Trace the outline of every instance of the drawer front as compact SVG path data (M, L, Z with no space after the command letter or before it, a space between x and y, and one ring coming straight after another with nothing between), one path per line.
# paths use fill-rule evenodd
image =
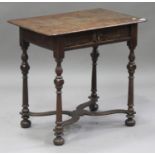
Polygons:
M93 33L91 32L85 32L83 33L82 32L75 34L71 34L64 36L63 41L64 39L64 47L67 49L78 48L82 46L82 47L84 46L91 45L93 42Z
M76 49L76 48L89 47L98 44L103 44L122 41L129 40L130 38L130 27L128 26L122 26L118 27L106 28L102 29L93 31L83 32L72 34L70 34L63 36L63 39L65 50Z
M126 40L130 38L130 31L129 27L125 26L123 26L119 27L108 28L101 30L97 31L97 42L99 43L114 42L120 41L122 40Z

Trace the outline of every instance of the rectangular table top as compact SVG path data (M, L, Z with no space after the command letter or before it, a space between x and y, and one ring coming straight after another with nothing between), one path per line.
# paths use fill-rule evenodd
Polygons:
M143 22L146 20L143 18L139 18L132 16L109 10L99 8L97 9L86 10L73 12L65 13L50 15L35 17L21 19L17 19L9 20L8 22L10 23L29 30L48 36L62 35L71 33L98 29L110 27L125 25Z

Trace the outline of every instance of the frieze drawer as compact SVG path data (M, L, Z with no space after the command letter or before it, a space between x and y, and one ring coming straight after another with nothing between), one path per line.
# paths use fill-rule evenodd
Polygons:
M71 49L85 47L85 46L88 47L92 46L96 44L100 44L109 43L117 41L122 41L130 39L130 27L128 26L121 26L119 27L107 28L93 31L83 32L72 34L65 35L64 38L63 36L65 50L69 50Z
M128 40L130 37L130 30L129 26L123 26L119 27L107 28L103 30L98 30L97 33L97 42L100 43L104 43L116 41Z
M77 34L76 33L74 34L69 34L65 36L64 35L63 41L64 39L64 45L65 49L72 49L77 48L82 45L83 46L88 46L93 44L93 32L91 31L87 32L81 32Z

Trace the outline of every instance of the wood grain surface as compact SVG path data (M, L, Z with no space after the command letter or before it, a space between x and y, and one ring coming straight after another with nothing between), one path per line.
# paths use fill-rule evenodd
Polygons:
M17 19L9 20L8 22L10 23L18 26L32 31L38 33L49 36L61 35L66 34L77 32L104 28L131 24L142 22L146 21L145 20L144 18L139 18L132 16L109 10L99 8L97 9L86 10L73 12L65 13L50 15L21 19Z

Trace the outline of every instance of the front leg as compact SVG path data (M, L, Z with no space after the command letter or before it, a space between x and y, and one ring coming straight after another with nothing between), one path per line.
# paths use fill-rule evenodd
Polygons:
M137 42L137 25L133 25L131 28L131 39L132 40L128 41L127 45L128 45L130 51L129 55L128 59L129 57L129 62L127 66L128 71L129 75L129 79L128 94L128 109L127 120L125 121L125 125L128 126L134 126L136 122L135 123L134 116L135 112L134 111L134 107L133 109L134 105L134 74L136 69L135 58L134 49L136 48Z
M61 90L63 86L64 82L64 81L61 75L63 71L61 65L61 61L63 60L56 60L57 64L55 72L56 72L56 77L54 81L56 89L57 89L57 90L56 94L57 92L56 105L56 121L55 134L56 138L54 140L54 144L56 145L60 145L64 144L64 139L62 137L63 133L62 120L62 101Z
M21 114L23 119L21 122L21 127L24 128L29 128L31 125L31 123L29 119L29 110L28 106L29 108L28 99L28 79L27 75L29 71L30 67L28 63L28 57L27 50L29 46L29 43L22 40L21 39L20 44L22 51L22 55L21 57L22 61L21 68L20 66L23 76L23 87L22 94L23 92L22 99L22 108L23 106Z
M56 67L55 71L56 75L56 77L54 81L54 82L56 89L56 125L55 130L54 128L56 138L55 138L53 142L54 142L55 145L62 145L64 144L64 140L62 136L63 134L62 117L62 92L61 92L64 82L62 75L63 71L61 64L64 56L64 50L62 49L62 45L61 45L59 40L56 40L55 46L56 46L55 50L54 51L54 57L57 64Z

